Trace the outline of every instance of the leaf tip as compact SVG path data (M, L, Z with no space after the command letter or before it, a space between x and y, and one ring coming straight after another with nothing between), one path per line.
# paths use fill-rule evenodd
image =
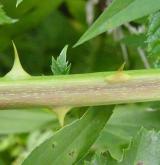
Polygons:
M51 70L54 75L64 75L69 74L70 68L71 68L71 64L68 64L67 57L67 53L68 45L66 45L62 50L60 54L57 58L56 60L52 55L52 59Z
M23 0L17 0L16 4L16 8L21 4Z

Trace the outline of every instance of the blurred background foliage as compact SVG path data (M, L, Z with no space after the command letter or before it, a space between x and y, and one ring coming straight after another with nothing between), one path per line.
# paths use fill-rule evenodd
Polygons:
M11 68L13 61L13 53L11 44L11 40L14 40L18 49L22 63L26 71L33 75L51 74L50 68L51 60L51 56L57 56L63 47L68 44L72 47L78 39L103 10L105 7L105 0L101 0L93 3L83 0L78 0L74 1L70 0L58 0L52 1L48 0L39 3L37 0L29 0L22 2L16 9L16 0L9 1L7 0L0 0L8 16L19 20L13 24L5 24L0 27L0 65L1 65L0 74L3 75ZM130 34L126 26L108 33L104 34L74 49L69 49L68 54L69 61L72 63L72 73L77 73L97 71L101 71L116 70L124 61L125 56L129 56L127 58L129 64L127 69L135 69L144 68L143 64L137 51L133 51L138 47L135 43L144 45L144 35L140 38L132 34ZM122 47L123 41L127 46L126 50L122 51L124 44ZM139 25L138 23L134 23L135 27ZM123 55L125 51L127 51L127 55ZM122 37L127 34L127 37Z
M3 76L11 69L13 62L13 49L11 43L12 39L15 43L19 53L22 64L25 70L32 75L48 75L52 74L50 67L52 56L57 57L64 46L68 43L69 47L67 57L69 62L72 64L71 73L81 73L105 71L115 71L126 61L125 69L137 69L150 68L150 62L146 57L146 51L147 47L146 40L146 26L148 22L148 18L143 18L122 26L114 30L105 33L75 48L72 47L80 37L105 8L109 5L110 1L102 0L47 0L43 1L35 0L25 0L16 8L16 0L1 0L0 2L4 10L9 17L18 20L14 23L10 24L5 23L0 26L0 75ZM16 130L11 129L6 131L0 130L1 135L0 138L0 165L18 165L34 147L52 135L60 127L54 115L47 110L38 111L29 111L30 115L25 109L21 112L13 110L13 114L8 117L7 112L0 116L0 125L3 124L4 115L8 120L8 125L12 125L16 124ZM135 129L129 133L125 133L129 130L118 129L119 125L116 116L111 119L109 127L115 122L114 127L108 131L109 136L107 136L109 142L112 141L111 143L105 144L108 149L114 158L120 159L122 150L122 146L126 146L132 134L142 125L143 121L140 120L140 124L135 125ZM85 110L85 108L77 108L77 111L71 111L64 122L68 123L81 116ZM104 132L103 135L93 147L99 150L104 150L104 146L102 147L104 136L106 139L106 135ZM119 130L124 133L125 136L117 139L118 135L113 136L114 129L117 134ZM126 108L131 110L128 115L132 116L132 109L135 109L131 106ZM113 148L110 148L114 138L116 142ZM152 127L153 123L151 121L148 127ZM122 113L122 120L126 115ZM158 120L157 118L155 125L158 125ZM154 118L158 112L154 112ZM124 129L130 129L129 125ZM123 112L123 107L120 107L121 111ZM144 116L142 109L142 111L140 115ZM131 119L130 123L135 123ZM19 119L19 123L15 122ZM40 114L45 112L45 115ZM36 112L36 117L34 116Z

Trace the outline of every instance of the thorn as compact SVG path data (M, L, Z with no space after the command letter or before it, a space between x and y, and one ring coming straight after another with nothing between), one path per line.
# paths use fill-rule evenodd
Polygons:
M118 72L123 71L125 67L126 63L127 62L123 62L123 63L118 70Z
M21 67L22 66L20 61L19 57L16 46L15 45L12 39L12 43L14 51L14 63L13 68L14 66L18 67L16 66Z
M71 109L71 107L54 107L52 110L54 111L58 118L59 122L62 128L64 125L64 120L66 115Z
M124 68L126 63L125 61L115 73L114 75L109 76L106 78L107 82L112 83L119 83L128 81L130 78L130 76L124 72Z
M19 59L18 53L15 45L13 41L12 42L12 43L14 51L14 63L11 70L5 75L5 78L18 79L22 79L30 77L30 75L25 71L24 70Z

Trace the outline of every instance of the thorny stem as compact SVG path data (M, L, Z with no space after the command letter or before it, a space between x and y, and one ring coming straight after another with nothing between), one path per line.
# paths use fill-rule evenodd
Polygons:
M155 101L160 100L160 70L158 69L156 70L150 70L128 71L107 72L101 73L83 74L60 76L52 76L30 77L18 80L13 80L4 77L0 79L0 109L10 108L33 107L43 107L64 106L75 107L84 106L105 105L112 104L129 103L136 102Z

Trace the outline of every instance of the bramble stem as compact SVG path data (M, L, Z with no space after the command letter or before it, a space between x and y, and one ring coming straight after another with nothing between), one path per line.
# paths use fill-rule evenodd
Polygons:
M0 79L0 109L10 108L31 107L42 107L65 106L75 107L84 106L104 105L113 104L128 103L135 102L156 101L160 100L160 70L158 69L156 70L148 70L126 71L109 72L86 74L69 75L61 76L48 76L32 77L24 79L18 80L13 80L5 78L5 77Z

